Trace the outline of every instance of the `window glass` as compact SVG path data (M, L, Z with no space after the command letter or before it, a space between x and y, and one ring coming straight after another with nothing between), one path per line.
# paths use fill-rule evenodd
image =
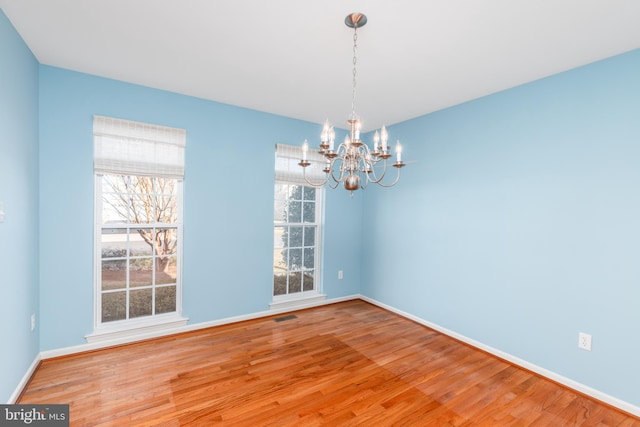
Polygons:
M276 182L274 190L274 275L273 296L289 295L309 291L316 291L316 274L318 267L317 235L320 225L317 221L319 214L318 192L322 191L315 188L286 182Z
M99 281L101 315L100 320L104 323L174 312L177 308L179 228L178 219L178 179L167 178L105 174L98 176L100 189L101 223L99 250L101 269Z
M101 303L102 317L101 315L102 322L107 322L126 319L126 292L112 292L110 293L104 293L101 298L102 304Z

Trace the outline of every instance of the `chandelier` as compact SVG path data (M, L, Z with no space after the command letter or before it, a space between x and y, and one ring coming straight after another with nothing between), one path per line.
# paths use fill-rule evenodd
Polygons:
M360 140L361 122L355 111L356 90L357 38L357 29L368 23L365 15L360 13L352 13L345 18L345 24L349 27L354 29L353 42L353 63L352 98L351 113L347 121L350 131L342 143L335 147L335 130L326 120L321 133L319 153L323 156L325 178L319 182L313 182L307 178L306 169L311 163L307 158L307 153L309 149L307 140L303 141L302 158L298 165L302 167L304 179L310 186L321 187L327 184L334 189L342 182L345 189L352 192L358 188L365 189L370 182L385 187L391 187L398 182L400 175L400 170L405 164L401 159L402 148L398 140L395 147L396 159L391 165L397 169L397 174L394 180L383 183L387 171L388 161L391 156L387 130L384 125L380 130L375 132L373 139L373 150Z

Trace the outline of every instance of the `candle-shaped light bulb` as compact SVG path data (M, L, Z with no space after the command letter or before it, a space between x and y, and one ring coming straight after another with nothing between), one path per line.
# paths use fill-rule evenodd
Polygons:
M321 142L324 143L328 142L329 140L329 134L330 126L328 120L325 120L321 134Z
M388 140L388 133L385 126L382 126L380 136L381 141L382 145L382 149L383 151L387 151L388 149L388 144L387 146Z
M356 141L360 140L361 122L358 120L357 120L354 125L354 138Z
M379 146L380 138L379 132L377 131L376 131L373 138L374 146L374 151L377 151Z
M329 130L329 150L333 151L334 150L335 132L334 128L332 126Z
M302 148L302 161L306 161L307 160L308 142L305 138Z
M398 139L396 146L396 157L397 163L401 163L402 159L401 157L402 151L402 147Z

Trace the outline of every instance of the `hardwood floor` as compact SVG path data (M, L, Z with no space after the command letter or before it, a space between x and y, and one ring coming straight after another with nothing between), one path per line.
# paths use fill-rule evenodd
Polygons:
M296 317L275 322L277 316L196 331L119 347L42 361L18 403L69 403L72 426L177 426L181 425L270 426L360 425L369 426L403 425L438 426L640 426L640 419L625 414L406 319L362 301L357 300L295 312Z

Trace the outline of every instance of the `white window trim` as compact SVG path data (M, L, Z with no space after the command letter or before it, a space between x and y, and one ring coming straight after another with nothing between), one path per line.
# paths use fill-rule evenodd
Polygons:
M109 322L115 325L105 324L99 328L95 329L92 333L84 336L88 343L102 342L116 340L125 342L134 340L139 337L142 337L155 332L165 331L187 325L188 318L180 316L175 313L156 315L152 317L145 317L123 321ZM127 325L117 324L122 322L126 322Z
M309 305L315 305L320 302L326 300L327 295L316 289L312 291L304 291L293 294L274 296L273 300L269 305L271 310L278 310L286 308L296 308Z
M106 341L116 339L133 339L138 336L187 324L188 318L182 316L182 267L183 229L182 225L183 179L177 179L177 196L176 203L179 204L177 223L177 235L179 243L176 254L177 262L176 291L176 312L108 322L103 323L101 319L102 292L100 288L101 268L102 257L99 243L101 239L102 225L102 174L95 172L94 177L94 307L94 331L84 337L89 343Z
M315 276L314 280L315 286L314 290L281 295L273 295L273 280L271 284L272 301L269 305L271 310L300 307L317 303L326 299L327 295L322 292L323 288L323 269L322 267L324 259L323 245L324 241L325 205L325 188L316 188L316 207L320 201L320 209L316 208L316 216L318 217L316 233L315 258ZM311 187L307 184L303 184L286 180L276 179L274 184L302 185ZM273 221L273 227L277 226Z

